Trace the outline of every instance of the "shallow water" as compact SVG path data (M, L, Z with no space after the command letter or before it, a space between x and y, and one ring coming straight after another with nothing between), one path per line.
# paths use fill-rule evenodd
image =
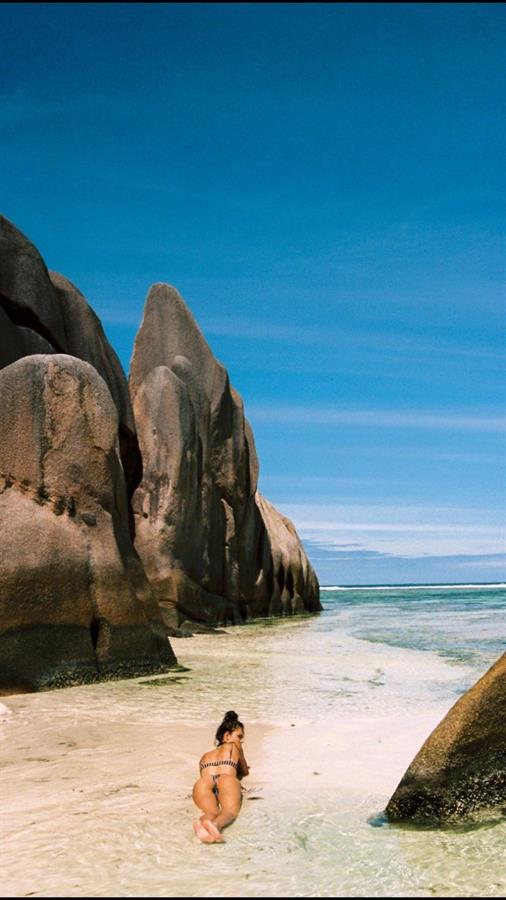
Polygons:
M322 615L229 628L225 634L173 640L181 668L167 675L2 698L7 711L0 710L0 771L2 798L2 896L506 896L506 822L466 831L424 831L372 826L420 745L457 698L490 666L505 648L500 632L506 604L505 589L446 588L324 591ZM190 796L200 754L211 746L214 731L225 710L235 708L246 725L246 754L252 769L239 818L225 833L225 845L201 845L190 828L196 813Z

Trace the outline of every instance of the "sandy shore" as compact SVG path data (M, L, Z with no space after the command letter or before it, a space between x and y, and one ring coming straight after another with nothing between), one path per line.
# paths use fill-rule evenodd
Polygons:
M153 814L172 821L175 803L186 802L185 820L178 827L190 829L192 816L198 814L190 799L192 785L198 774L199 755L211 747L217 722L211 718L198 721L173 721L169 725L144 718L94 722L93 717L72 709L72 695L101 691L99 687L76 688L44 695L18 695L2 699L7 712L0 710L2 778L2 808L9 830L52 817L56 808L70 809L102 798L107 805L110 798L140 790L148 798ZM419 717L402 715L351 716L338 721L328 720L308 722L306 717L293 716L293 722L246 722L245 751L252 771L243 784L246 798L261 798L269 804L289 802L295 795L311 797L373 794L388 799L415 753L440 719L439 711ZM58 695L70 705L58 714L57 727L46 722L46 699L57 709ZM208 653L209 637L192 638L191 658ZM173 640L178 657L184 659L187 640ZM27 715L36 716L38 707L44 708L38 724ZM31 741L30 724L37 729L36 745ZM128 680L120 683L128 690Z
M5 749L10 759L1 761L8 779L2 779L2 809L9 823L13 816L32 816L51 808L53 799L68 809L79 794L79 802L105 791L109 795L135 787L141 780L143 791L156 796L156 805L170 815L171 798L188 798L197 773L200 754L212 747L214 723L189 724L176 722L169 728L161 724L116 723L111 727L62 721L57 731L42 731L35 746L23 746L22 734L14 746L0 745L0 760ZM254 723L247 726L245 751L252 771L242 786L272 803L294 792L361 794L365 791L389 797L422 742L438 721L437 715L415 720L389 716L370 721L362 719L337 723L278 725ZM16 716L17 697L11 697L10 708Z
M293 623L264 631L248 626L223 636L219 648L209 635L173 641L181 667L169 675L1 698L8 712L0 710L0 788L2 799L2 888L5 896L368 896L446 896L450 872L453 895L466 895L466 884L481 884L484 852L473 835L454 851L466 854L465 878L460 890L453 857L437 835L416 835L368 825L368 819L381 812L414 755L447 708L449 699L426 706L424 696L417 700L416 685L431 669L451 686L456 673L438 660L416 655L412 672L406 667L404 652L355 643L349 655L340 655L337 676L334 642L325 656L317 622ZM237 709L246 726L245 752L252 772L244 781L243 807L237 821L225 833L226 845L200 845L190 825L198 813L190 797L201 753L210 748L220 716L229 708ZM316 696L323 683L323 702L332 704L326 714ZM413 704L404 708L404 691Z

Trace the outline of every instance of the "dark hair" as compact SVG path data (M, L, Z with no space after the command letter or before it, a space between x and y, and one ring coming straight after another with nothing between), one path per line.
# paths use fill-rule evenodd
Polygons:
M226 712L222 722L216 731L215 740L218 745L222 743L224 735L228 732L231 732L239 728L244 728L244 725L239 720L236 712L232 711Z

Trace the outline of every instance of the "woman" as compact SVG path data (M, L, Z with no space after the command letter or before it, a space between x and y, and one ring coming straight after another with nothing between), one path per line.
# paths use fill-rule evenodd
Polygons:
M193 823L193 829L200 840L205 843L225 842L221 830L231 824L239 814L242 798L240 779L250 772L241 746L244 739L244 727L234 711L228 711L218 729L215 738L216 748L203 754L199 762L200 776L193 788L193 801L203 811L203 815Z

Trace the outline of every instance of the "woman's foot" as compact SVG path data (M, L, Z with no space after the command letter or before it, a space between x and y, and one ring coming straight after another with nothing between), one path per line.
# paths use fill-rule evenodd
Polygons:
M199 820L193 821L193 829L196 835L202 843L214 843L215 839L205 827L201 823Z
M200 823L208 832L213 838L214 842L225 842L224 838L218 828L211 819L207 816L203 815L200 819Z

